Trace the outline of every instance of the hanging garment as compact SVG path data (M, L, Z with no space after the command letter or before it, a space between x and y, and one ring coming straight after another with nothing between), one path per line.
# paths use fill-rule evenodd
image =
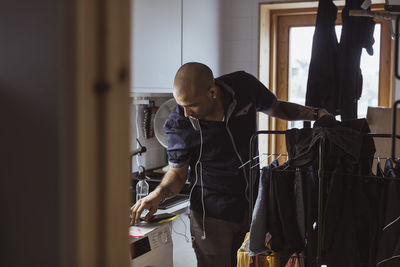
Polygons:
M381 163L379 158L377 164L376 176L379 177L384 177L384 172L381 166Z
M373 239L376 235L376 210L374 206L376 202L376 196L374 192L375 181L370 179L366 181L364 176L359 176L340 174L332 176L327 200L324 219L326 228L325 237L324 248L328 265L334 267L351 267L368 266L368 262L370 257L371 246L374 246Z
M376 261L378 246L379 235L380 235L379 229L381 229L382 222L382 218L384 213L384 196L385 180L380 178L384 177L384 172L381 166L381 161L378 157L376 172L376 179L370 180L369 182L373 183L373 189L371 193L374 194L376 201L372 201L370 206L371 218L371 237L369 255L369 267L376 267Z
M285 265L285 267L304 267L304 261L302 257L299 257L299 254L295 253L290 257L290 258Z
M324 166L324 178L327 196L325 208L324 221L324 235L323 250L326 250L325 256L330 267L353 267L364 266L368 263L371 240L374 235L373 219L371 212L371 207L376 200L373 193L374 185L372 182L355 176L372 176L371 168L375 149L372 137L365 135L370 130L365 120L354 120L341 124L349 127L354 122L353 128L359 137L357 151L348 152L353 149L352 145L345 148L334 143L329 138L325 151L323 164ZM349 138L345 134L342 138Z
M386 199L387 191L386 193L387 187L387 180L381 179L383 180L378 180L379 182L378 187L378 200L379 210L377 218L378 222L377 225L378 229L382 229L384 224L384 216L386 208ZM391 162L387 160L385 164L383 170L379 161L377 164L377 177L390 177L394 176L389 174L392 172L392 166ZM375 260L374 263L375 265Z
M340 113L342 121L353 119L357 119L357 102L361 96L362 90L362 76L360 67L360 63L362 48L365 48L369 55L373 55L373 50L372 46L374 42L373 34L375 26L373 19L369 17L359 17L349 16L349 10L356 10L361 9L360 7L364 0L346 0L346 4L342 12L342 29L339 47L339 63L338 74L340 98Z
M254 256L254 260L253 261L254 263L252 267L281 267L279 253L272 252L271 254L261 254Z
M371 18L365 17L353 17L349 16L349 9L359 9L364 0L346 0L346 5L342 13L342 19L343 23L340 43L338 43L335 30L335 22L337 13L337 9L331 0L319 0L318 11L312 49L307 86L306 99L306 105L324 108L334 115L340 114L343 121L357 118L357 104L362 92L362 76L360 67L360 63L362 48L365 48L369 55L373 55L373 50L372 46L374 42L373 35L375 24Z
M258 194L253 213L250 231L249 245L250 255L255 256L256 261L263 262L264 257L270 257L269 262L271 266L290 266L299 262L292 259L293 251L302 251L307 243L307 248L313 256L311 239L314 234L312 226L316 219L316 213L315 176L313 175L312 168L307 167L303 169L290 169L286 163L278 168L278 161L276 160L269 165L261 170ZM272 248L274 250L272 256L266 256L265 253L269 253ZM308 266L312 266L312 256L310 256ZM302 258L300 262L304 267L304 261Z
M383 217L383 222L379 237L377 258L376 262L376 266L381 267L385 267L400 266L400 179L396 169L394 168L391 160L387 160L385 165L384 176L392 178L399 179L399 181L393 180L387 180L385 188L385 211Z
M259 254L255 256L250 256L249 253L249 247L250 233L249 231L246 235L241 247L240 248L237 253L237 267L280 267L280 259L278 254L274 252L267 254Z
M271 239L270 244L273 251L282 252L288 257L284 262L295 252L301 252L305 246L305 240L301 233L302 232L304 237L304 229L299 229L304 226L304 221L300 227L298 223L301 219L297 218L297 214L301 214L304 218L304 205L301 205L303 210L296 211L296 201L303 202L302 190L295 190L296 170L283 170L280 168L272 169L272 174L270 180L270 198L271 196L270 207L271 215L269 216L270 220L270 226ZM300 182L297 186L301 186ZM282 255L281 258L286 256Z
M269 215L268 204L268 197L270 182L270 177L272 173L272 169L279 166L279 162L275 159L271 164L263 168L260 173L260 178L258 192L252 216L252 221L250 227L249 250L249 255L254 256L268 251L268 248L266 246L266 236L269 231L268 219Z
M335 22L337 15L337 8L331 0L319 0L318 10L313 40L311 57L308 76L306 96L306 106L325 108L331 113L336 115L339 114L339 97L337 60L338 56L338 43L335 30Z
M298 232L302 241L305 242L306 238L305 231L306 233L306 221L305 202L304 197L305 199L304 191L305 191L303 187L304 187L303 182L302 175L299 168L296 168L294 180L294 188L295 204L296 220L298 228ZM302 243L302 247L304 247L303 245Z
M313 165L301 168L301 174L303 185L304 204L305 214L305 236L306 244L305 255L307 255L305 259L305 266L310 267L314 267L315 265L316 250L317 238L317 229L312 226L317 222L318 212L318 177L317 175L318 171L317 161L313 161Z
M293 166L303 166L317 159L319 143L323 138L325 141L323 159L323 178L325 182L324 195L328 195L325 207L324 222L324 238L323 249L328 262L328 266L335 267L360 266L360 261L368 261L369 242L371 234L369 230L370 224L368 220L370 215L367 204L370 196L370 185L365 185L345 176L338 175L344 173L356 175L371 175L371 166L375 150L373 139L363 133L370 131L366 119L350 121L344 123L336 121L332 116L326 116L315 122L313 129L292 129L287 131L286 140L289 157L289 163ZM360 209L356 209L354 205L360 203ZM346 225L348 216L352 220Z
M364 144L364 137L363 132L369 132L369 128L365 119L355 120L347 122L340 122L331 116L324 116L316 121L313 128L293 129L287 130L286 135L286 142L289 158L288 162L290 166L297 167L309 166L318 158L319 150L319 143L323 138L331 144L326 152L335 155L336 150L339 153L336 158L343 154L349 157L350 164L345 164L350 168L358 168L359 159L363 153L375 153L375 147L372 139L365 140L365 147ZM337 165L329 161L323 166L332 169ZM370 172L370 166L365 167Z
M250 267L253 262L248 252L248 245L249 233L247 233L241 246L237 252L237 267Z

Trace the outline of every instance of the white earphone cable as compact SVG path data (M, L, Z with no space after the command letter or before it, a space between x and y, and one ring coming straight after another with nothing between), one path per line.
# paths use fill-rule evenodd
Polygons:
M204 195L204 191L202 175L202 165L201 160L203 145L203 141L202 130L200 124L201 123L198 123L200 134L200 145L199 156L197 161L195 165L195 172L196 178L194 183L191 189L189 196L189 201L191 198L191 197L193 190L197 183L198 179L198 166L200 166L200 171L199 169L200 174L201 192L201 197L203 213L202 225L203 231L202 239L206 239L205 226L205 214Z

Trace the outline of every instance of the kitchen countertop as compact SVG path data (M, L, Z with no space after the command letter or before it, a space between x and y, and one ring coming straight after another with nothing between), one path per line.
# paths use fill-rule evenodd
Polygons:
M142 221L137 224L130 226L130 236L132 237L136 237L134 233L140 231L141 233L145 233L161 226L161 225L163 225L158 222L153 222L151 223L149 222ZM166 213L171 213L177 215L179 215L186 212L189 208L189 200L186 200L170 208L162 210L159 209L154 215Z
M167 209L158 209L155 213L154 215L162 214L167 213L176 214L174 215L179 215L188 211L189 207L189 200L187 199L178 204L171 207ZM134 226L139 226L137 227L148 225L156 225L159 223L157 222L150 223L148 222L142 221L137 224Z

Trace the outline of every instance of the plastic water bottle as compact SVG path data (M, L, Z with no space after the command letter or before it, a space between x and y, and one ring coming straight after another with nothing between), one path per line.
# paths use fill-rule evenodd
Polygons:
M138 169L138 178L139 180L136 185L136 202L140 199L146 197L149 193L149 185L146 180L145 171L144 167L143 166L139 166Z
M146 197L149 193L149 185L146 181L145 179L141 179L137 182L136 187L136 202L140 199Z

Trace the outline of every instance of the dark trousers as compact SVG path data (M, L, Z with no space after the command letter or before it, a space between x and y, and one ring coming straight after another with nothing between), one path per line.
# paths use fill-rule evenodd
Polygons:
M205 230L205 239L202 239L203 233L203 214L191 210L190 219L190 224L192 240L192 244L197 258L197 267L236 267L237 263L237 251L240 247L249 228L248 223L248 216L244 216L242 223L236 223L217 219L208 217L205 218L204 226Z

